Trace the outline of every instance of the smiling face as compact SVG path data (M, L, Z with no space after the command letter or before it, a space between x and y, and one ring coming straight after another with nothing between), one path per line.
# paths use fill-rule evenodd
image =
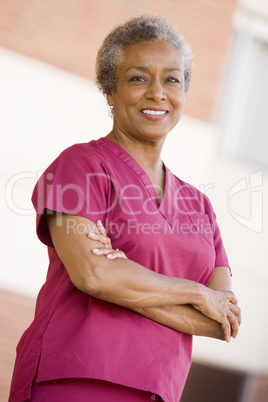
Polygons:
M107 100L109 105L114 107L114 132L118 135L125 135L133 139L153 142L165 138L169 131L171 131L180 119L183 111L185 97L183 64L179 53L175 46L169 42L165 41L144 41L127 47L124 51L117 67L117 79L116 90L107 96Z

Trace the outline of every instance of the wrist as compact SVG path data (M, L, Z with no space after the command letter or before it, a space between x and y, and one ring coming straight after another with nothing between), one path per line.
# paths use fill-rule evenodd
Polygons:
M202 305L206 297L207 289L205 286L199 283L195 282L193 282L193 287L192 300L190 303L190 304L195 305Z

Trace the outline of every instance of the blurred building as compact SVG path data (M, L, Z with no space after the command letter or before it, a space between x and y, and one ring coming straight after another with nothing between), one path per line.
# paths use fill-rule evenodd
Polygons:
M268 348L266 344L268 324L265 310L259 306L268 304L266 285L268 278L265 248L268 238L266 225L268 218L264 207L266 199L268 155L267 133L268 79L268 6L266 0L168 0L164 2L149 0L145 2L138 0L55 0L48 2L44 0L0 0L0 66L1 108L0 129L2 133L0 147L2 166L0 184L7 197L2 202L2 240L3 247L0 275L1 282L0 297L0 401L6 401L15 355L15 347L21 334L33 318L35 297L45 278L47 263L45 248L37 240L34 232L35 218L29 201L32 188L40 173L58 154L62 149L75 142L87 141L107 134L111 124L104 100L93 85L95 56L102 40L113 27L127 18L147 12L161 15L171 20L185 35L193 50L194 64L192 87L186 102L186 117L167 144L164 156L173 172L205 191L213 202L234 271L234 287L239 296L245 316L240 338L229 346L210 339L195 339L194 362L182 402L265 402L268 397Z
M209 121L212 116L218 90L224 62L232 30L232 16L237 0L166 0L164 5L160 1L120 0L113 0L108 2L104 0L55 0L48 2L42 0L0 1L0 21L2 32L0 39L0 45L52 65L94 81L94 69L96 54L101 42L114 26L132 16L148 12L164 16L174 22L178 28L182 31L193 48L194 58L194 70L192 90L187 106L186 113L202 120Z
M252 0L240 0L240 8L234 13L233 20L233 25L235 29L228 65L228 70L225 74L225 79L222 84L221 103L219 113L219 124L222 132L221 145L223 151L237 157L251 161L257 165L268 168L268 116L267 112L268 102L268 2L264 0L250 1Z

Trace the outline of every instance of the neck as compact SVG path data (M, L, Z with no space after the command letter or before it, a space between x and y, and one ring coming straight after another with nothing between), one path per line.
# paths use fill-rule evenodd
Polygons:
M162 169L161 154L165 139L162 139L158 141L152 141L136 139L132 137L128 137L127 135L118 133L113 129L106 137L117 143L129 153L137 162L142 167L146 170L153 170Z
M111 140L117 143L129 153L143 169L147 174L155 188L157 196L159 202L161 202L164 192L165 184L165 169L160 157L162 148L164 143L164 139L157 141L147 141L133 138L133 137L130 138L124 134L121 135L114 130L106 136Z

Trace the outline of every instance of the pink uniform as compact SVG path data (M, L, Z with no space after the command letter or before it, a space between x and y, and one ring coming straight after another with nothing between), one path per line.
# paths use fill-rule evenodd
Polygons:
M124 251L129 258L158 273L193 280L207 285L215 267L229 265L212 207L207 197L175 176L166 167L166 179L164 195L160 206L154 188L146 173L122 147L106 138L88 143L75 145L65 150L47 169L35 187L32 200L37 212L37 233L41 241L47 245L50 262L46 281L38 296L34 321L22 336L17 349L17 356L12 383L10 401L23 401L30 398L32 381L35 377L37 382L71 378L98 379L158 394L165 402L179 402L191 362L192 336L175 331L122 307L97 299L78 290L72 283L53 246L43 213L46 209L82 216L94 221L100 219L106 228L114 249L118 248ZM70 219L68 230L84 233L88 229L77 225Z

